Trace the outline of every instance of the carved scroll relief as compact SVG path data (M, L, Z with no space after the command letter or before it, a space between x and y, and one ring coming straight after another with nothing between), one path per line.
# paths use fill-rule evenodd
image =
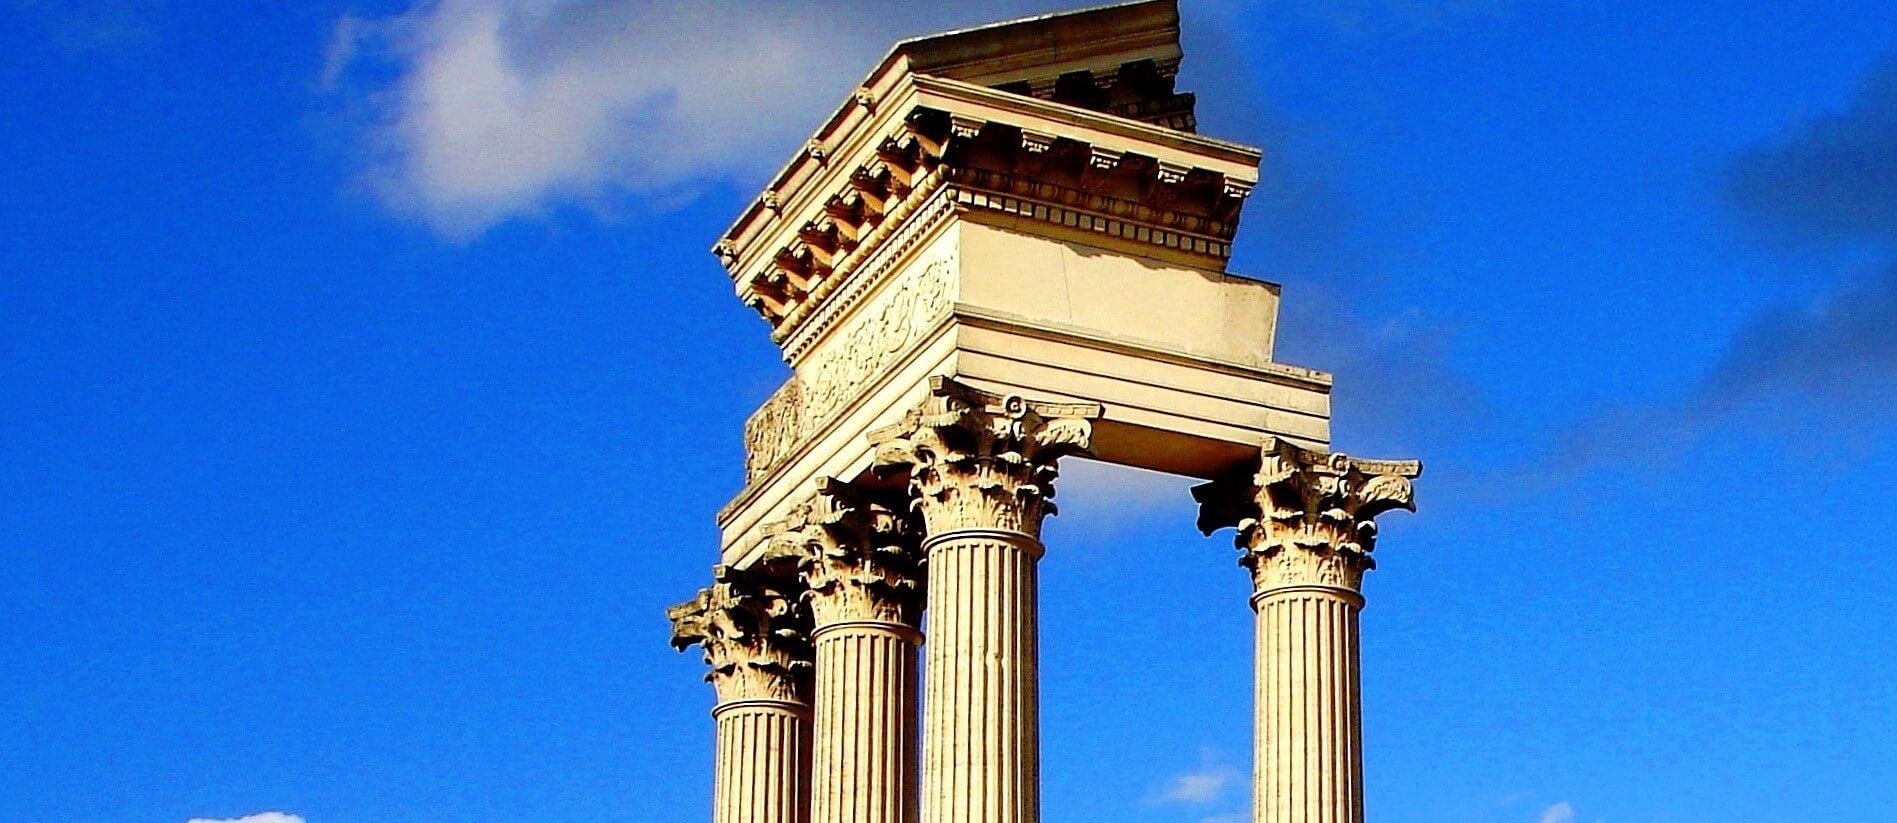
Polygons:
M803 363L802 367L746 422L746 479L753 482L793 455L812 437L842 414L867 388L897 365L931 328L950 314L957 257L952 246L933 259L914 265L862 307Z

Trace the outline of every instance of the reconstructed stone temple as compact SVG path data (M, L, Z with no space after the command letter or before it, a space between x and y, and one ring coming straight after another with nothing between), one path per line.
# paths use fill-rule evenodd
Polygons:
M1252 582L1256 632L1254 819L1274 823L1363 821L1357 614L1381 512L1409 507L1418 463L1354 459L1329 451L1329 375L1272 361L1279 287L1226 272L1231 243L1261 160L1259 150L1197 135L1193 95L1174 89L1181 56L1176 0L1148 0L960 31L898 43L715 246L742 299L764 318L795 373L748 421L746 487L721 513L722 555L708 588L670 612L677 646L702 646L716 698L715 823L1027 823L1039 821L1037 568L1060 460L1076 456L1197 477L1202 529L1233 527Z

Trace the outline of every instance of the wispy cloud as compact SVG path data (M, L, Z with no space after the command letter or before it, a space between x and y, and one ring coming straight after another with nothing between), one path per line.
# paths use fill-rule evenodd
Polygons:
M1774 395L1799 395L1836 402L1888 397L1897 384L1897 259L1897 178L1897 59L1870 73L1849 110L1809 123L1779 143L1747 153L1734 162L1724 183L1724 197L1738 216L1769 242L1834 247L1869 247L1880 259L1866 276L1842 276L1843 284L1799 302L1776 306L1742 328L1700 388L1698 400L1715 408Z
M305 823L304 819L298 816L279 812L263 812L233 819L193 818L185 823Z
M1722 195L1744 221L1768 238L1797 243L1819 243L1867 240L1897 244L1897 58L1878 66L1863 80L1850 109L1805 124L1774 145L1761 147L1736 158L1723 181Z
M1539 823L1573 823L1575 816L1575 810L1569 802L1560 802L1552 805L1543 810L1539 818Z
M1229 767L1215 767L1176 776L1163 795L1164 799L1180 803L1205 804L1217 801L1224 795L1227 787L1236 777L1237 771Z
M1078 513L1074 519L1062 518L1063 528L1078 520L1096 531L1109 533L1145 521L1158 511L1191 511L1193 504L1189 489L1197 480L1094 461L1077 459L1062 462L1056 501L1061 511Z
M1235 767L1221 761L1213 754L1209 752L1204 755L1204 763L1198 768L1174 775L1153 795L1154 803L1205 806L1217 803L1225 798L1230 788L1238 782L1241 775Z
M1736 330L1713 365L1676 402L1612 409L1569 433L1556 449L1556 462L1571 469L1622 459L1665 460L1694 445L1711 428L1738 420L1751 427L1802 429L1821 423L1838 435L1875 436L1897 423L1885 410L1897 394L1897 59L1870 72L1846 110L1800 125L1779 140L1734 157L1721 180L1720 200L1752 240L1783 255L1808 256L1822 274L1800 297L1769 307Z
M1287 291L1282 311L1278 360L1334 372L1333 418L1341 423L1337 434L1338 447L1372 456L1415 454L1467 432L1489 409L1476 387L1450 364L1449 343L1454 340L1456 328L1416 307L1395 316L1370 317L1334 290L1309 286Z
M760 176L778 165L893 40L937 28L1042 9L1049 3L1008 0L956 4L847 2L769 3L756 0L680 3L651 0L437 0L387 18L342 17L321 80L365 114L363 181L390 209L422 220L449 237L468 237L508 218L543 213L567 203L603 206L620 196L672 197L719 180Z
M679 3L650 0L419 0L405 11L382 17L343 16L335 27L318 84L333 93L360 133L362 185L392 211L424 221L446 237L468 238L511 218L539 215L574 203L608 212L620 201L673 201L722 180L753 182L776 167L895 39L937 30L1088 4L1086 0L980 0L951 4L909 0L818 0L796 3L731 0ZM1376 23L1431 18L1487 3L1464 0L1359 0L1350 4L1350 19ZM1207 16L1258 10L1251 0L1204 0Z

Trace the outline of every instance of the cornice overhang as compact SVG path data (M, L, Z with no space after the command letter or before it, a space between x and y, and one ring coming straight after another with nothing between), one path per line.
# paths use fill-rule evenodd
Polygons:
M1053 82L1052 78L1079 72L1097 72L1148 59L1159 65L1176 65L1183 54L1180 44L1180 21L1177 0L1137 0L1034 16L899 41L890 51L884 62L905 58L911 71L991 86L1019 83Z
M1151 245L1158 256L1193 256L1201 267L1223 271L1243 201L1257 182L1258 149L1193 134L1192 95L1171 93L1180 56L1177 0L1143 0L1027 18L900 42L779 173L712 249L733 279L739 297L768 321L775 341L784 345L821 309L829 294L877 251L896 225L935 195L965 207L1060 223Z
M1173 89L1181 53L1176 0L1145 0L981 27L898 43L775 176L714 247L741 298L765 317L794 375L747 421L745 489L719 513L727 562L749 562L763 525L795 503L792 492L814 476L857 477L870 458L859 432L883 424L913 399L916 379L945 376L1017 395L1089 399L1107 410L1099 425L1101 459L1203 477L1218 476L1268 434L1319 447L1328 442L1330 375L1271 362L1269 340L1277 309L1275 287L1225 272L1243 206L1258 180L1259 149L1197 134L1193 96ZM1044 312L1018 299L1077 275L1088 279L1104 302ZM1121 328L1111 314L1122 291L1126 302L1187 300L1175 313L1214 324L1155 322ZM1023 257L1043 253L1078 255L1044 267ZM1264 344L1227 342L1255 332L1267 335Z
M1261 153L1255 148L948 78L903 73L881 93L860 92L843 128L816 139L715 247L741 298L771 323L774 341L784 343L883 241L919 202L940 192L971 208L992 208L1092 229L1202 258L1201 266L1223 271L1243 203L1256 183Z
M1003 85L1012 81L1079 70L1095 71L1148 59L1170 72L1176 70L1181 57L1177 0L1138 0L1024 18L899 41L859 86L822 124L807 145L790 159L771 180L765 195L751 205L732 228L734 232L764 207L770 193L789 194L807 183L845 133L876 112L878 99L888 99L892 86L907 74L923 73L985 85ZM1068 27L1065 37L1050 27Z

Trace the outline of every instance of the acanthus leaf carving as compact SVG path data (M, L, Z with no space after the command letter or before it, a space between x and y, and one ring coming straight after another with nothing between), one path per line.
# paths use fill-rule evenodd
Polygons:
M949 313L956 258L952 253L923 264L888 287L836 333L835 338L813 353L796 375L786 382L746 423L746 480L755 480L777 466L844 411L868 383L897 364L903 354Z
M922 566L919 549L920 529L911 511L897 495L825 478L810 499L795 507L788 518L766 528L770 542L764 557L765 563L790 562L803 578L815 630L845 622L876 622L913 628L918 625L922 603Z
M1055 513L1053 485L1060 457L1089 454L1093 421L1103 413L1099 405L1046 403L987 393L942 377L932 378L930 396L895 426L871 433L877 472L884 474L908 473L915 506L923 515L930 535L975 528L1020 532L1037 537L1044 516Z
M1376 516L1395 509L1414 510L1413 479L1421 474L1420 462L1357 460L1342 454L1308 450L1273 437L1262 448L1256 471L1195 487L1193 493L1200 504L1199 527L1206 535L1226 526L1236 528L1235 544L1243 552L1241 563L1251 570L1257 592L1293 585L1322 585L1358 590L1363 573L1375 568Z
M746 700L775 700L807 703L810 672L813 665L808 610L801 600L801 581L770 568L742 570L720 565L714 569L714 585L700 590L694 599L667 609L672 628L672 645L680 650L699 645L709 670L705 678L714 685L720 704Z

